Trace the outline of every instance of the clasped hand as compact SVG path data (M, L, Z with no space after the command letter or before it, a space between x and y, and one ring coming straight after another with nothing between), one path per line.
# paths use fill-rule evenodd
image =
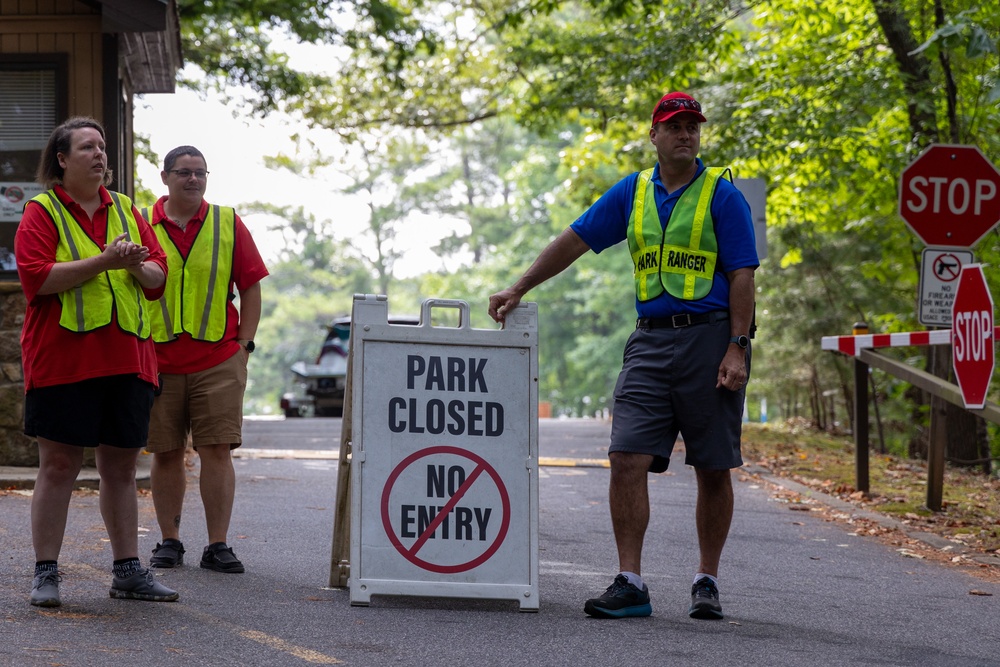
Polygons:
M149 249L145 246L138 245L127 239L127 235L123 234L116 237L105 249L102 254L109 261L111 269L124 269L129 270L137 268L149 257Z

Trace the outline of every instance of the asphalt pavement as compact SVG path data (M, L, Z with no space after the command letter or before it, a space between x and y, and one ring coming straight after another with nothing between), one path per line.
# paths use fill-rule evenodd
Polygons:
M28 605L33 558L30 542L30 490L0 492L0 606L0 665L85 667L109 665L436 665L456 666L707 665L901 665L959 666L1000 665L1000 587L956 569L913 558L813 512L792 511L750 475L735 473L736 512L723 560L720 584L725 620L695 621L686 615L697 556L694 517L695 480L692 470L675 462L667 473L650 478L652 516L644 551L644 576L652 595L652 617L621 620L594 620L583 614L584 599L601 594L617 571L607 500L608 470L602 464L609 426L606 422L544 420L540 426L539 517L539 611L525 614L514 601L375 596L368 607L351 606L348 589L328 588L335 504L340 420L248 420L244 447L236 460L237 494L230 543L248 568L246 574L220 574L198 568L198 557L206 539L195 469L189 483L182 534L189 558L182 568L155 572L181 595L179 603L154 603L114 600L108 596L111 557L95 491L83 488L74 494L60 565L63 607L47 610ZM140 491L140 549L145 560L159 536L148 491ZM10 487L12 471L0 471Z

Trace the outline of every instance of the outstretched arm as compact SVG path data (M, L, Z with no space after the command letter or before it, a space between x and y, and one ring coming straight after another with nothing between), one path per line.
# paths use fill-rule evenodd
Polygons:
M590 248L572 228L567 228L547 246L520 279L511 286L489 297L489 315L497 322L503 322L507 313L517 306L523 296L531 289L563 271Z

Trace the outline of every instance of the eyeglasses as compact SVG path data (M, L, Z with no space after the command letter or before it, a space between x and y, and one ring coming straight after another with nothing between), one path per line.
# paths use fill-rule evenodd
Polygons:
M702 108L699 102L695 100L681 98L662 100L657 109L657 113L670 112L676 111L682 109L692 110L700 113Z
M169 170L169 173L172 173L185 180L189 178L193 175L199 180L204 180L210 172L203 170L192 171L185 169L179 170Z

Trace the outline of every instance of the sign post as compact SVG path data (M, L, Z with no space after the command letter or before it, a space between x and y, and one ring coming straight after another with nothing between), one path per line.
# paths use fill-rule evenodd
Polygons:
M388 304L384 296L356 295L352 315L353 413L350 604L367 607L373 594L517 600L522 611L538 611L537 305L521 304L507 316L504 330L470 328L466 302L435 299L424 301L418 326L388 325ZM432 326L432 313L444 309L459 310L459 327Z
M962 268L952 314L952 358L954 371L962 394L964 405L967 409L981 409L985 406L986 396L995 366L993 301L980 264L970 264Z
M927 246L972 248L1000 221L1000 171L974 146L936 144L929 147L903 170L900 183L900 214L908 226Z

